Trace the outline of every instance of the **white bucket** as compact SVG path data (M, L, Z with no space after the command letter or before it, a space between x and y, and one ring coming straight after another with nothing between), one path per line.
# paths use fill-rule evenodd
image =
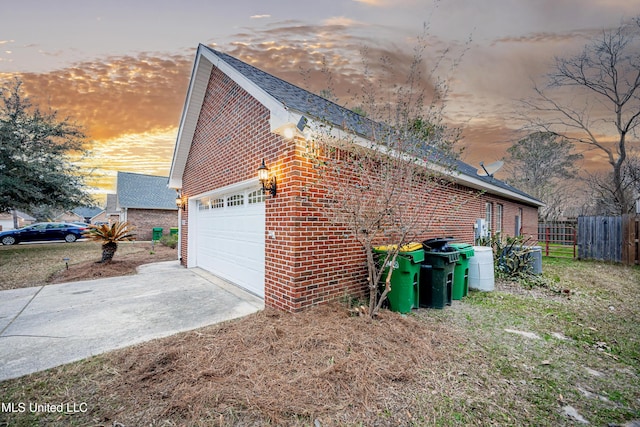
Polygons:
M469 259L469 273L468 277L469 283L469 288L484 291L493 291L495 286L494 272L493 253L492 249L490 247L482 246L474 246L474 256Z

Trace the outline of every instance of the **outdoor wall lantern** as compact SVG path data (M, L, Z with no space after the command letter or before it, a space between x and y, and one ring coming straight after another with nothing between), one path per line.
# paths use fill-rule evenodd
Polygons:
M266 167L264 157L261 164L258 169L258 178L262 186L263 191L266 195L267 190L271 193L272 197L275 197L277 192L277 187L276 180L275 176L269 178L269 169Z
M176 205L178 208L183 210L184 211L186 207L186 204L184 199L180 190L177 190Z

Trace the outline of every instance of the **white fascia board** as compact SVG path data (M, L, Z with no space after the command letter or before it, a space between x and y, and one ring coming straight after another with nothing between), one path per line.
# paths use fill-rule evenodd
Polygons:
M415 162L427 168L443 174L452 178L454 182L464 185L468 187L487 192L491 194L499 195L509 199L540 207L545 205L539 201L498 186L488 183L480 179L469 175L463 174L455 170L449 170L433 163L429 163L421 159L409 156L403 155L407 160ZM366 148L374 149L375 145L372 141L359 135L334 126L327 132L327 126L308 118L307 127L311 129L312 140L316 138L329 136L337 141L347 141Z
M489 193L503 196L509 199L518 201L538 207L544 206L544 204L537 200L525 196L486 182L474 177L459 172L455 171L448 173L453 177L455 181L459 183L475 189L487 191Z
M182 187L182 178L186 164L197 122L203 102L212 68L211 62L203 61L199 46L194 65L185 102L183 109L171 166L168 185L169 188L178 189Z

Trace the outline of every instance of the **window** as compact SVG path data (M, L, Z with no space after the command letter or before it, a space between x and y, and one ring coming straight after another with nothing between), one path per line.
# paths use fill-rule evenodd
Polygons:
M503 227L503 205L501 204L497 204L496 209L496 223L495 228L496 232L501 232Z
M240 206L244 204L244 194L234 194L236 195L232 195L227 198L227 206L230 207L236 206Z
M515 236L520 236L522 232L522 228L523 210L522 208L518 208L518 214L515 218Z
M251 204L260 203L265 201L266 197L263 190L262 189L258 189L248 194L248 203Z
M206 198L198 200L198 210L202 211L210 209L210 200L209 198Z
M489 202L488 201L485 205L486 212L485 213L485 217L487 228L489 235L491 235L493 231L492 216L493 218L493 204Z
M222 198L211 199L211 207L212 209L216 209L224 207L224 199Z

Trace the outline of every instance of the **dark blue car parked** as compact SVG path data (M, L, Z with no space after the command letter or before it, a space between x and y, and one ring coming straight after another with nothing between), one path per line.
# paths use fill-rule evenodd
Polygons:
M76 224L66 223L47 222L45 223L36 223L19 229L0 232L0 242L4 245L11 245L22 242L45 241L50 241L63 240L69 243L75 242L78 239L83 238L82 234L87 228Z

